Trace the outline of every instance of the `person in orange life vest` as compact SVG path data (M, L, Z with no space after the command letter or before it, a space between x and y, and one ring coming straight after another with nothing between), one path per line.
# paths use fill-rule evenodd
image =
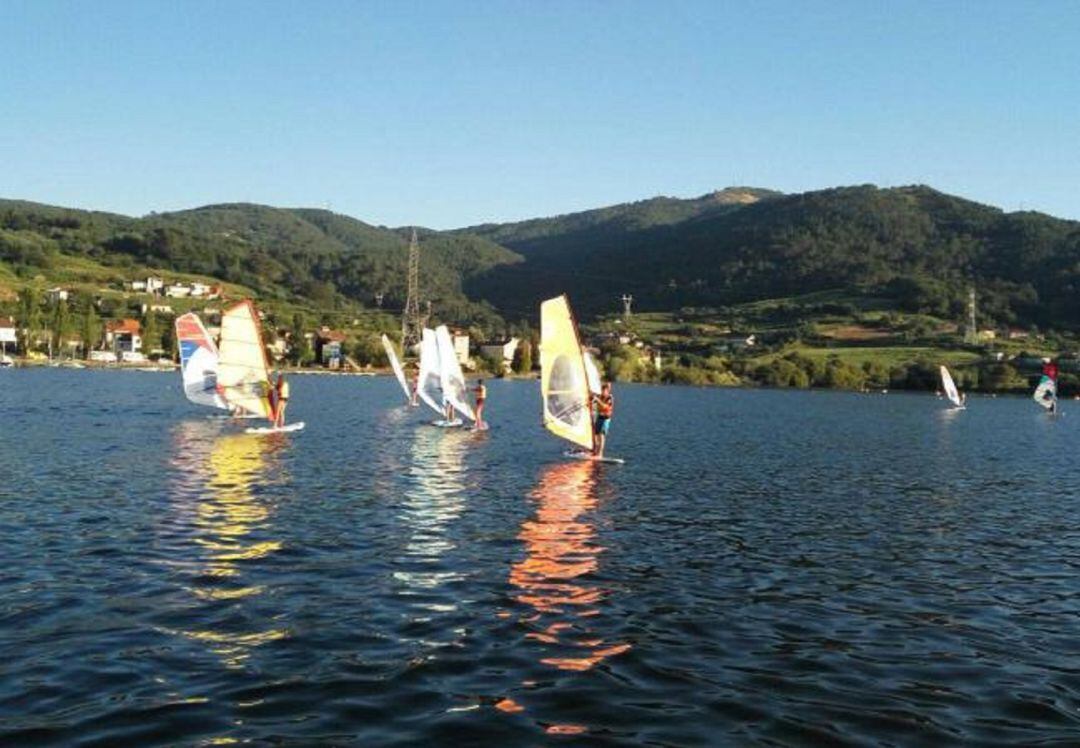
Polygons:
M595 409L594 434L594 443L593 454L597 457L603 457L604 448L614 408L614 401L610 382L604 382L600 394L592 396L592 403Z
M477 381L477 384L473 391L475 398L475 428L480 429L484 428L485 424L483 418L483 412L486 399L486 387L482 379Z

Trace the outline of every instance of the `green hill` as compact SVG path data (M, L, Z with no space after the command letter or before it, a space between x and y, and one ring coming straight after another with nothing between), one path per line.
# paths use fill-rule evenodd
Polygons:
M484 237L516 251L528 258L563 256L611 245L623 237L652 228L677 224L699 216L727 214L743 206L781 195L774 191L748 187L731 187L691 199L661 197L557 216L503 224L485 224L462 229L458 233Z
M822 291L843 291L858 298L882 300L903 310L960 319L970 285L978 288L981 319L986 323L1077 328L1080 324L1080 308L1072 299L1080 283L1080 224L1032 212L1008 213L920 186L886 189L860 185L759 200L701 212L689 206L665 211L666 222L649 219L656 207L646 202L609 209L619 220L591 222L587 231L567 228L584 220L585 214L493 227L475 227L469 230L500 239L526 257L523 263L493 268L469 281L465 290L490 302L511 317L533 308L543 297L566 291L585 316L615 309L622 293L633 293L636 309L661 311L703 306L714 307Z
M95 276L128 279L151 269L198 275L247 286L262 298L302 302L316 308L331 309L346 306L374 306L375 294L383 294L384 308L402 307L409 233L372 226L352 218L320 210L275 208L248 204L225 204L136 218L14 201L0 201L0 269L10 292L28 279L39 277L51 281L70 279L70 269L80 262L95 265ZM422 231L422 292L443 319L458 321L493 317L488 307L470 300L462 291L462 282L499 264L519 262L517 254L480 237Z

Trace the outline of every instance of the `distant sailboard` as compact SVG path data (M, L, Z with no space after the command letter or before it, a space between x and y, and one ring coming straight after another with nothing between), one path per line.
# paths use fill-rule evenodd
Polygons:
M940 372L943 388L948 399L956 409L966 409L965 398L962 398L948 369L944 365L940 365Z
M541 338L540 349L542 406L543 424L550 432L582 448L565 454L576 459L585 459L614 463L622 463L616 458L596 459L592 453L594 441L594 425L591 412L591 400L593 392L599 390L599 373L581 345L577 327L567 299L565 295L541 302Z

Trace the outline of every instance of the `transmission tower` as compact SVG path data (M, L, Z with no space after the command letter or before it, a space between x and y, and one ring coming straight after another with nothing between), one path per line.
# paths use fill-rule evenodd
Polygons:
M969 288L968 309L968 318L966 328L965 341L970 344L976 344L978 337L976 323L976 292L974 287Z
M633 296L631 295L623 294L621 298L623 304L624 314L623 312L624 321L629 321L631 317L631 307L633 300Z
M413 229L409 246L407 281L407 294L402 319L402 351L406 356L420 343L423 325L420 314L418 281L419 273L419 250L416 231Z

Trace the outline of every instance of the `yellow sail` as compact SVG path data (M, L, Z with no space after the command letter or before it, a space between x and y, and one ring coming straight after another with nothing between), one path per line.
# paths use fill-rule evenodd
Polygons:
M246 300L226 309L222 316L217 382L222 394L230 405L237 406L250 413L270 418L268 395L270 389L268 365L260 331L259 320L254 306L250 300Z
M541 341L540 345L541 383L544 425L551 432L586 449L593 448L593 427L591 415L589 383L577 328L567 299L565 295L541 302Z

